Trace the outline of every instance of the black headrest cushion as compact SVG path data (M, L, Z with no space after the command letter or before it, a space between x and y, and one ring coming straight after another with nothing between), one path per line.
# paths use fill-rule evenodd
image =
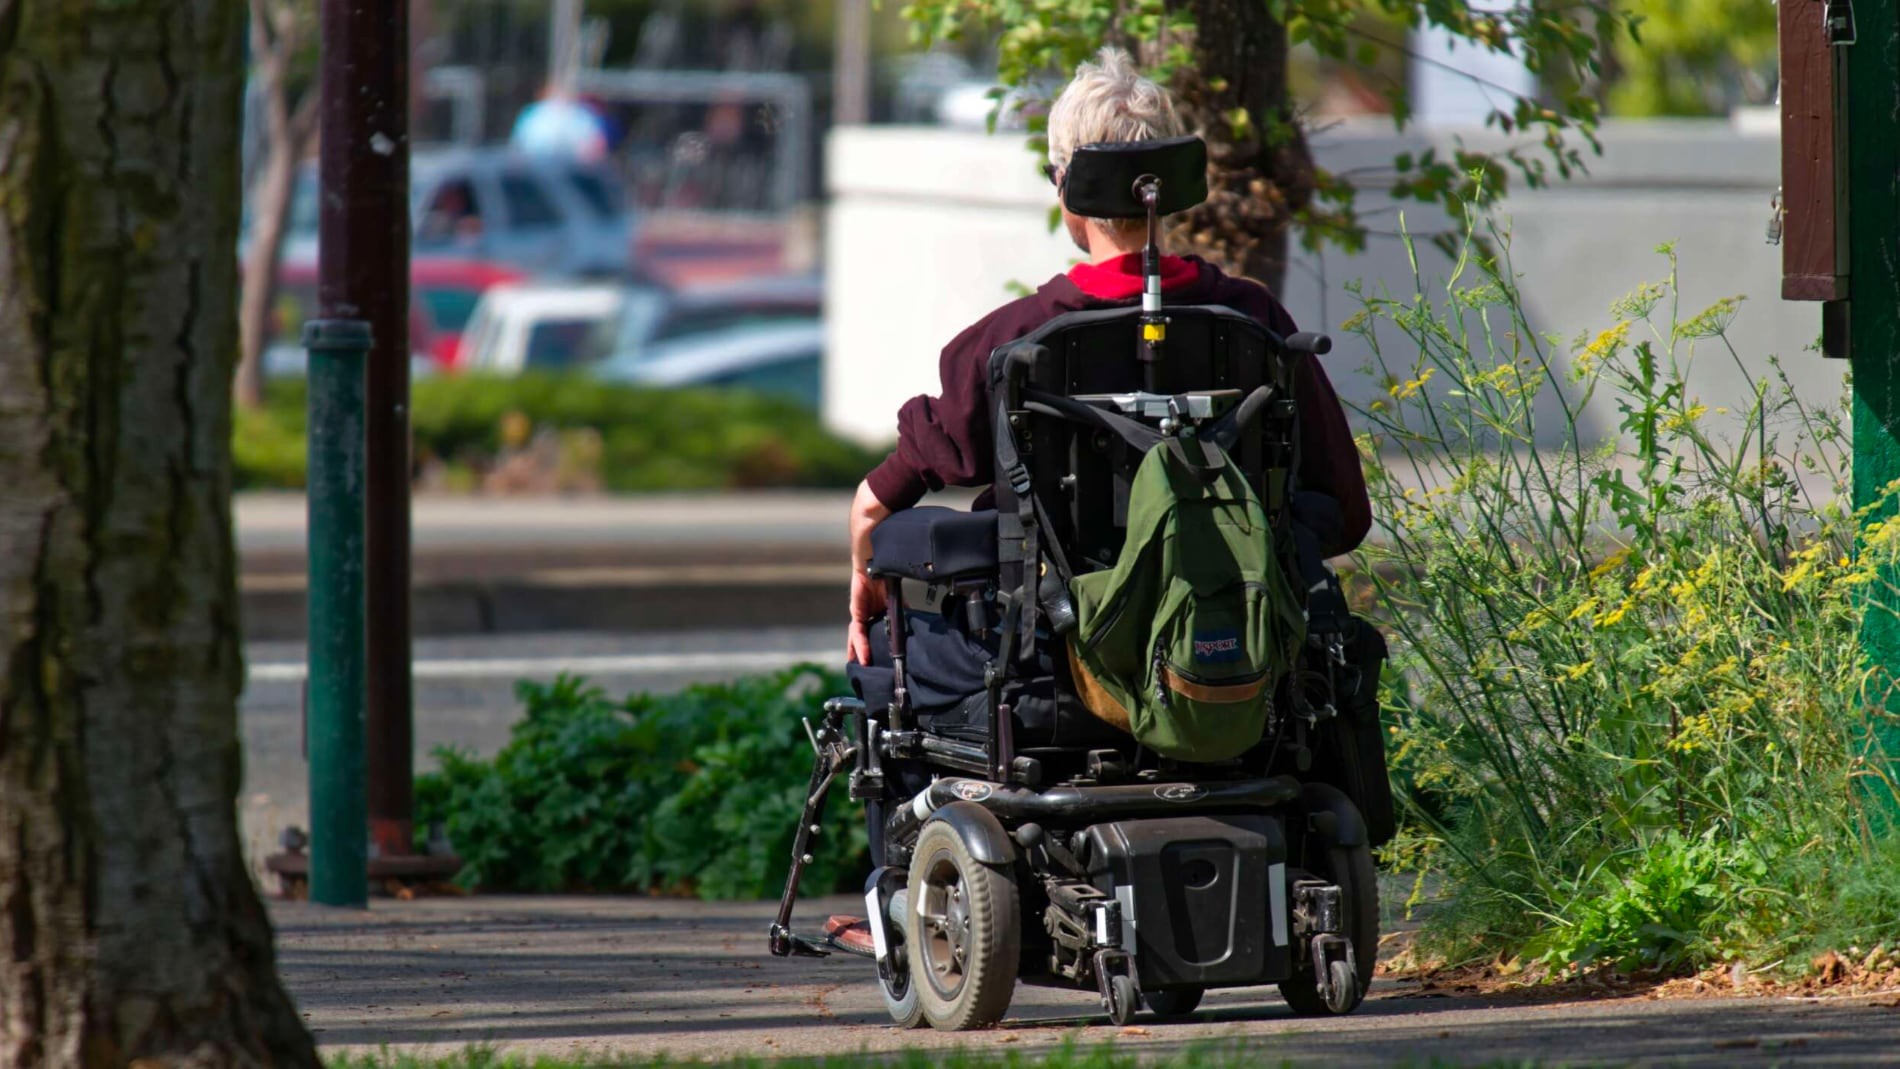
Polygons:
M1136 181L1149 174L1161 180L1158 213L1165 215L1185 210L1202 203L1207 197L1207 153L1205 143L1196 136L1144 141L1099 143L1081 146L1074 151L1063 180L1062 201L1071 212L1089 218L1145 218L1146 210L1135 190Z

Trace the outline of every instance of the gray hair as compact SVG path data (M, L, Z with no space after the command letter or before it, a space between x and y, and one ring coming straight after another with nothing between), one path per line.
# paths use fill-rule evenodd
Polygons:
M1138 141L1180 136L1184 131L1168 92L1155 82L1141 75L1132 57L1119 47L1103 46L1093 61L1079 64L1073 81L1065 88L1048 114L1048 160L1059 170L1065 170L1076 148L1091 143Z

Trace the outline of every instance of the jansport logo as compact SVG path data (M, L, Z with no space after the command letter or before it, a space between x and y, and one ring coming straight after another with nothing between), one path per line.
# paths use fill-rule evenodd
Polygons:
M1198 633L1194 636L1193 647L1195 660L1204 663L1215 663L1239 661L1243 650L1238 632L1232 631L1217 632Z

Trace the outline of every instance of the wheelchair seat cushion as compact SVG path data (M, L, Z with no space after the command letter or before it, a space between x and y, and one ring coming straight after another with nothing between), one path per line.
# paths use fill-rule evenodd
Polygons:
M932 582L993 575L997 565L997 514L993 509L967 512L932 505L896 511L872 531L871 575L895 576Z
M919 726L928 733L974 743L987 742L989 734L988 694L984 689L984 669L995 654L994 648L963 632L953 619L926 612L907 612L906 621L908 682L913 711ZM1018 746L1111 746L1127 741L1127 734L1099 720L1055 678L1055 668L1044 653L1029 678L1011 680L1004 697L1014 711ZM868 631L874 665L847 664L847 675L857 696L874 710L884 710L894 699L895 677L890 661L888 619L879 619Z

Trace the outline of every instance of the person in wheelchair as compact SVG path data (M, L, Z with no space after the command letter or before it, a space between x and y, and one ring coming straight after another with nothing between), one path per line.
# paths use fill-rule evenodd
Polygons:
M1392 834L1376 686L1385 649L1376 631L1352 617L1324 560L1355 548L1371 526L1363 472L1340 405L1318 360L1331 341L1299 331L1268 289L1195 258L1160 256L1157 220L1206 198L1206 145L1183 133L1169 96L1115 49L1082 66L1049 115L1050 173L1068 231L1089 260L987 316L948 344L941 357L942 390L900 408L898 449L861 484L850 516L853 565L848 666L856 698L832 700L811 739L818 757L771 946L779 956L840 949L873 957L892 1019L953 1030L1000 1019L1018 977L1094 986L1118 1023L1143 1005L1164 1015L1190 1012L1206 988L1276 982L1297 1013L1348 1013L1365 995L1377 949L1377 893L1369 850ZM867 885L867 918L831 917L822 943L791 934L789 918L828 789L848 772L852 798L865 801L874 871ZM950 486L987 487L970 512L917 506L924 493Z
M873 643L870 628L885 613L883 586L867 577L872 531L892 514L915 505L927 492L956 487L988 487L993 481L990 422L986 394L986 370L991 352L1067 312L1135 305L1141 300L1144 227L1140 219L1087 219L1064 206L1061 210L1064 228L1087 260L1043 284L1035 293L1002 306L962 332L945 347L940 357L941 393L912 398L897 412L898 446L858 487L850 514L852 566L848 659L870 665L883 643ZM1299 524L1306 550L1321 560L1356 549L1371 526L1370 508L1359 457L1339 401L1319 361L1309 356L1299 362L1295 390L1301 413ZM1085 144L1146 141L1178 137L1184 132L1167 90L1139 74L1130 55L1112 46L1081 67L1049 112L1049 162L1044 168L1059 193L1074 149ZM1293 320L1265 285L1229 275L1194 255L1161 258L1162 291L1170 303L1227 306L1250 316L1283 338L1298 331ZM964 695L982 689L981 669L953 648L944 658L932 658L921 648L913 664L941 695ZM994 495L984 494L977 503L982 508Z

